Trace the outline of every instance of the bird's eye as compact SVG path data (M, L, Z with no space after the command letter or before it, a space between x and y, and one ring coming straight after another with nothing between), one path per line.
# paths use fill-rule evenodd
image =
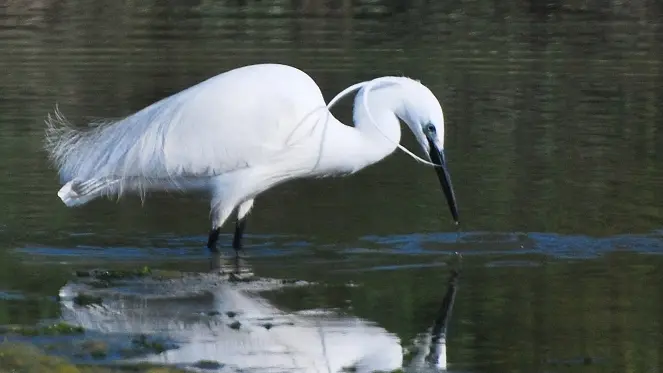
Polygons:
M436 133L436 127L432 124L428 124L426 127L426 129L429 133L434 134Z

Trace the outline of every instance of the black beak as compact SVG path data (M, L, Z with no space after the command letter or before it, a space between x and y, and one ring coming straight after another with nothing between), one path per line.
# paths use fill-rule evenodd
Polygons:
M448 203L452 216L457 226L459 223L458 213L455 196L449 173L447 168L443 150L437 147L434 140L427 136L427 138L429 145L429 155L432 162L441 167L435 167L442 188Z

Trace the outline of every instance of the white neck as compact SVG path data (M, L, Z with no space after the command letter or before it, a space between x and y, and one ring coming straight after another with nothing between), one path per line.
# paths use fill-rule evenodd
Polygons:
M368 104L374 123L369 117L366 109L362 103L364 92L363 88L356 96L354 107L354 127L347 126L332 117L322 141L320 160L316 169L316 173L324 175L333 175L354 173L370 165L378 162L393 152L400 141L401 131L398 114L403 110L400 87L395 84L372 89L368 98Z

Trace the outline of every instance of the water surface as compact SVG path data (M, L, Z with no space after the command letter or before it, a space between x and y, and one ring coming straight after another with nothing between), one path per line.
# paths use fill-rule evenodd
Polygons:
M442 297L454 251L464 254L462 280L449 330L448 360L452 371L473 372L659 371L663 346L661 285L663 146L663 28L660 5L642 1L607 6L573 1L525 2L460 1L455 3L382 1L288 2L284 1L110 2L64 0L0 1L0 173L0 324L29 323L62 316L55 298L75 269L91 266L146 265L194 271L206 271L205 237L209 226L207 201L199 196L153 195L146 200L96 201L83 208L67 209L57 198L58 181L41 148L45 116L57 105L71 121L81 126L92 119L121 117L220 72L250 63L273 62L292 64L311 74L329 99L351 83L383 75L406 75L421 80L439 97L445 111L446 151L459 203L462 224L460 234L453 228L433 171L398 153L350 178L290 182L260 197L250 219L247 241L254 271L263 277L300 279L324 285L273 292L266 296L278 306L294 311L305 309L344 309L348 314L373 322L406 343L428 328ZM334 110L348 124L351 114L350 99ZM404 144L414 149L411 135L405 135ZM222 240L229 247L231 225Z

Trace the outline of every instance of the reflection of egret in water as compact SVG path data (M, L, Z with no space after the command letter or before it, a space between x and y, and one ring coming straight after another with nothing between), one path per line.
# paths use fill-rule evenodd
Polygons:
M200 361L217 361L216 372L339 372L349 368L356 372L391 371L403 367L403 351L399 338L369 321L325 311L310 310L291 313L280 310L258 294L262 291L273 290L286 286L302 286L296 283L285 286L282 281L266 279L247 279L251 272L246 267L222 265L212 273L187 276L173 280L154 280L146 279L112 289L94 289L80 283L70 283L61 289L63 320L80 325L89 330L114 335L129 335L142 334L172 340L178 347L158 353L149 353L130 360L192 367ZM428 367L446 369L445 331L456 288L454 283L457 275L455 270L440 313L430 331L417 337L416 350L407 370ZM101 305L76 306L71 299L78 292L92 292L104 298Z
M416 352L413 359L409 365L410 369L431 368L437 368L445 371L447 367L446 350L446 336L448 322L450 318L457 288L457 281L459 274L458 270L452 270L448 285L447 290L432 326L428 332L420 335L415 343Z

